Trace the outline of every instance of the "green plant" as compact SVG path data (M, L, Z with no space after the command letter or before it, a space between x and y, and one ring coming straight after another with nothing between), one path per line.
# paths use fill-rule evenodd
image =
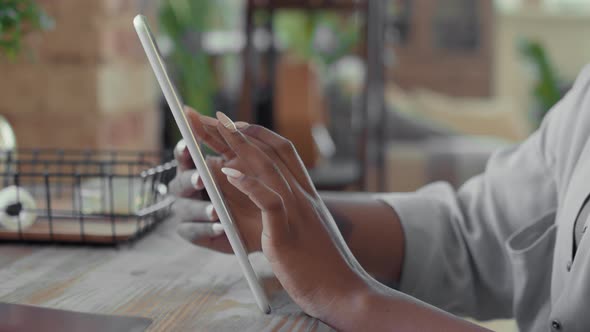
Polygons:
M16 57L22 48L22 39L25 34L33 30L43 28L47 28L52 25L52 21L38 5L32 0L2 0L0 3L0 52L12 59Z
M344 55L349 54L358 43L360 36L360 28L359 24L354 24L354 17L345 17L334 12L318 11L311 12L302 10L286 10L278 12L275 18L274 24L276 28L278 38L282 44L286 47L286 51L304 61L316 61L323 65L329 65L339 59ZM323 29L323 32L329 32L332 39L331 47L327 50L318 49L317 44L314 40Z
M536 115L536 120L539 124L545 115L562 97L559 85L558 75L550 62L545 50L539 42L527 39L519 40L519 49L521 53L531 64L534 69L535 77L535 84L533 90L533 94L536 100L536 105L539 109Z
M214 91L214 79L207 55L200 50L200 37L207 27L207 20L211 12L212 6L211 1L167 0L161 4L159 15L159 22L163 33L169 37L172 42L172 51L169 57L169 63L173 66L175 83L185 103L205 114L212 114L212 98Z

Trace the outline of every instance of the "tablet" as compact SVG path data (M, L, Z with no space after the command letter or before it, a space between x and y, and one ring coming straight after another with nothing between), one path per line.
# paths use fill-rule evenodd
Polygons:
M266 295L250 262L245 247L223 198L222 194L208 168L198 142L192 131L191 126L183 110L183 104L168 74L163 60L145 17L138 14L133 20L134 26L163 93L193 160L202 179L206 190L216 211L220 221L224 227L225 233L242 269L244 275L259 307L265 313L270 313L271 309Z
M151 319L140 317L131 317L96 314L85 313L66 310L46 308L42 307L9 303L0 303L0 331L5 332L12 332L35 331L41 332L46 331L75 332L83 331L88 332L99 332L103 331L116 332L138 332L145 331L152 323Z

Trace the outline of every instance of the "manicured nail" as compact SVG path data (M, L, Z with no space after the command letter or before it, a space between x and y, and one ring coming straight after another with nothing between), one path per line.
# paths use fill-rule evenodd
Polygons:
M181 156L186 149L187 147L185 142L182 138L181 141L180 139L175 147L175 153L177 156Z
M222 172L229 177L236 179L237 179L243 176L243 173L237 170L232 168L225 167L221 169Z
M203 124L210 126L217 126L218 120L214 118L207 116L203 115L199 115L201 116L199 117Z
M211 204L207 206L205 211L207 216L210 219L208 220L214 221L218 219L213 205Z
M217 112L216 114L217 118L222 124L225 127L232 132L236 132L237 130L236 126L231 119L221 112Z
M211 227L212 228L212 232L213 236L218 236L225 233L225 231L223 225L220 223L213 223Z
M203 189L203 187L202 183L199 182L200 176L198 172L199 171L194 171L194 172L191 176L190 180L192 185L194 189L199 190Z
M237 129L244 129L248 127L249 125L249 123L241 121L237 121L236 123L235 121L235 127L236 125Z

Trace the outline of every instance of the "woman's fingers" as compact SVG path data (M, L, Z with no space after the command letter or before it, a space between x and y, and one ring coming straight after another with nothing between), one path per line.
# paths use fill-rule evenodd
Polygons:
M176 177L169 183L168 188L172 194L178 197L188 197L201 198L202 196L204 187L202 181L199 177L199 175L194 168L195 166L183 140L180 140L177 144L174 150L174 155L177 162Z
M285 203L279 194L267 186L257 178L243 174L240 170L225 167L220 170L227 176L228 182L250 198L251 201L259 208L262 213L263 234L275 241L284 241L288 235L289 227Z
M198 192L204 189L204 185L202 180L197 170L185 170L187 171L178 172L175 178L169 183L168 188L172 194L178 197L192 197Z
M218 237L226 233L225 232L223 226L219 223L182 223L178 226L177 231L178 235L187 241L196 244L200 244L203 242L209 241L212 238Z
M238 157L241 162L247 166L247 174L251 176L257 177L263 180L265 184L284 198L291 194L291 189L280 171L270 157L251 142L240 132L232 121L224 113L217 112L219 122L217 129L228 145Z
M201 115L193 109L188 106L185 106L185 113L197 138L207 145L214 151L227 159L231 159L233 156L233 152L227 145L218 133L212 134L212 130L207 130L206 127L216 128L218 120L213 118Z
M177 169L177 173L183 172L188 169L194 168L194 164L189 153L185 143L182 138L177 144L174 149L174 156L178 164Z
M172 212L174 215L174 219L183 222L193 222L197 221L204 222L210 222L218 220L217 214L211 202L184 198L177 198L172 205Z
M299 186L307 193L312 194L315 190L311 180L308 175L302 162L299 164L291 159L299 159L299 157L296 153L295 158L289 158L281 157L277 151L280 151L275 147L271 146L268 141L264 141L258 138L248 135L247 130L241 130L249 140L270 157L274 161L288 181L291 188ZM244 122L240 122L240 126L244 128L250 127ZM291 142L281 137L284 140L292 146ZM235 126L238 126L237 121ZM277 133L276 135L280 137Z
M264 127L257 125L249 125L246 123L240 123L240 129L243 134L268 146L280 159L286 166L301 185L306 189L314 189L313 184L306 171L304 165L291 141Z
M263 142L255 138L249 137L248 136L248 140L256 146L270 158L279 170L284 177L292 191L296 188L302 187L304 191L311 193L309 190L309 186L305 183L300 183L298 179L294 176L289 168L285 164L281 159L270 146Z
M211 136L209 137L214 137L220 147L222 145L224 146L223 151L223 155L226 160L228 160L236 156L235 154L229 147L222 136L217 129L218 120L204 115L200 115L201 119L205 119L210 123L204 126L204 130Z

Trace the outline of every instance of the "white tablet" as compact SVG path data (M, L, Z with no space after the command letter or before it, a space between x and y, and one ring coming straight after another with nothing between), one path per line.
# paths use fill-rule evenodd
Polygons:
M250 262L242 240L235 226L230 213L224 202L222 194L218 188L208 168L203 155L186 116L183 110L183 104L168 74L163 60L145 17L137 14L133 21L136 30L142 45L173 115L202 180L213 205L225 230L227 237L260 309L265 313L270 313L271 309L266 295Z

